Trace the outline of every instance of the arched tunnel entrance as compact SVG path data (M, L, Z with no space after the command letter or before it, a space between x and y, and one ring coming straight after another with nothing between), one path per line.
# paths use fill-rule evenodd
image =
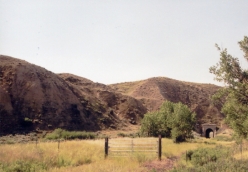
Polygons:
M202 136L207 138L211 138L215 137L216 133L216 128L217 130L216 124L202 124Z
M205 137L208 138L213 138L214 136L214 131L212 129L208 128L206 131Z

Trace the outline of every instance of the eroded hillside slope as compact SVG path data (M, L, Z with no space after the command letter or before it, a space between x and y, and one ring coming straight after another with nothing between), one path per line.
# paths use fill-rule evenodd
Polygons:
M17 59L5 56L0 56L0 121L1 123L0 128L2 133L16 132L28 130L47 130L57 128L59 127L71 130L92 130L99 129L99 125L93 119L98 116L93 115L90 117L86 116L86 112L77 97L72 91L69 85L62 79L55 74L45 69L22 60Z
M130 124L135 124L139 122L146 110L146 108L137 100L128 96L122 96L122 94L112 92L111 88L102 84L96 83L84 78L68 74L57 75L41 67L29 63L25 61L10 57L1 55L0 58L0 134L33 131L51 130L57 128L62 128L70 130L89 130L93 131L108 128L118 128Z
M221 87L211 84L202 84L186 82L176 80L164 77L156 77L145 80L133 82L128 82L109 85L112 89L120 93L131 96L141 101L145 107L147 107L148 111L154 111L158 109L165 100L168 100L174 102L181 102L187 105L194 111L197 113L197 119L199 123L211 122L219 124L223 117L223 116L220 112L220 107L213 106L209 98Z
M98 111L102 111L106 114L102 120L107 119L114 116L115 117L109 120L113 120L117 119L120 120L119 126L120 125L122 126L128 124L138 124L143 117L143 116L147 111L146 107L143 106L142 102L130 96L124 95L120 93L115 92L112 88L103 84L93 82L84 78L80 77L70 74L59 74L59 76L65 80L72 88L73 92L80 98L82 103L86 105L92 104L91 107Z

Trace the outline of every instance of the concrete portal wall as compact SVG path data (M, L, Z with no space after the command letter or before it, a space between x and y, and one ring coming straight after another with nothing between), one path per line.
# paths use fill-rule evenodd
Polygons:
M209 129L211 129L213 132L213 137L217 136L216 135L216 124L202 124L202 136L205 137L206 137L206 133L207 135L206 131Z

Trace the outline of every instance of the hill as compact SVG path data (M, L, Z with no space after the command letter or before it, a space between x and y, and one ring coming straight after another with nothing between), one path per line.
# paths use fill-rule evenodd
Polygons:
M221 107L217 107L211 104L210 97L221 87L211 84L205 84L195 83L180 81L164 77L155 77L149 79L140 81L132 82L128 82L110 85L111 88L117 92L133 97L141 101L146 108L150 111L154 111L158 109L164 101L168 100L174 102L181 102L191 108L191 110L196 112L198 122L201 123L211 122L219 124L223 118L223 116L220 112Z
M87 79L70 74L59 74L59 76L65 80L72 89L75 95L80 99L83 104L87 105L91 105L90 107L105 114L106 119L113 117L115 117L110 120L118 120L114 123L119 122L119 125L124 126L129 123L134 124L139 123L143 116L147 111L146 107L143 106L141 102L133 97L116 92L109 86L99 83L95 83ZM111 128L115 128L112 123Z
M146 110L139 101L131 97L117 93L111 92L111 88L102 84L96 83L84 78L68 74L63 74L57 75L43 68L19 59L1 55L0 58L0 134L12 133L16 133L32 131L52 130L56 128L63 128L69 130L88 130L93 131L108 128L116 128L121 127L130 121L134 125L142 116Z
M168 78L162 77L151 78L146 80L106 85L100 83L96 83L88 79L71 74L66 73L56 74L43 68L19 59L7 56L0 55L0 134L19 133L34 131L40 132L44 130L52 130L56 128L61 128L69 130L82 130L93 131L109 129L120 129L134 125L139 124L145 113L157 110L164 100L168 100L174 102L181 102L188 105L191 109L197 113L197 119L199 123L212 122L219 124L223 116L220 112L220 107L216 107L211 104L209 99L220 87L210 84L201 84L179 81Z

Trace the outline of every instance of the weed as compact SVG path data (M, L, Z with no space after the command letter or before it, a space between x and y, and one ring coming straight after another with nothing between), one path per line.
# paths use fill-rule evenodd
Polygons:
M148 158L146 155L138 153L139 154L135 154L135 157L139 164L143 163L149 160L149 156Z
M173 158L174 157L173 153L169 152L163 152L162 155L167 158Z
M217 143L213 142L204 141L204 144L215 144Z
M116 135L120 137L125 137L127 135L121 132Z
M7 139L6 144L13 144L16 143L12 140L8 140Z

